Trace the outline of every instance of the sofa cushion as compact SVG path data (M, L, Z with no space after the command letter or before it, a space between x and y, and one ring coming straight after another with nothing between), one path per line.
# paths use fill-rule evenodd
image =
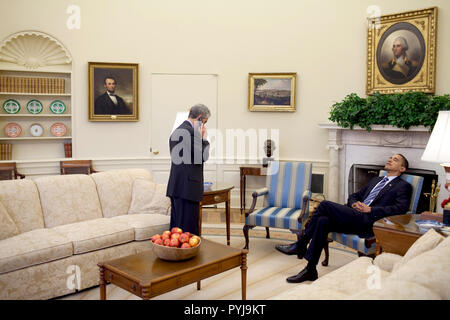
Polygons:
M413 258L404 264L394 270L386 280L387 281L404 281L413 282L421 285L438 294L443 299L450 300L450 271L450 237L448 237L436 247Z
M7 239L0 241L0 273L4 273L39 264L67 257L73 255L73 249L71 241L59 233L51 229L36 229L31 231L23 233Z
M0 240L2 240L16 235L20 233L16 225L9 215L6 209L0 201Z
M92 174L91 177L95 182L103 213L103 217L108 218L127 214L131 203L132 187L134 179L139 178L151 181L151 176L149 172L143 169L128 169L126 170L113 170Z
M94 181L87 175L75 174L73 175L65 175L42 177L35 180L40 195L45 224L46 229L62 225L93 219L102 218L101 208Z
M385 271L390 272L392 271L395 264L399 262L402 258L402 256L396 254L388 253L383 253L377 256L376 256L373 262L374 265L379 267L380 268Z
M436 247L436 246L445 238L433 229L429 229L426 233L416 240L413 244L408 250L401 260L394 265L393 270L395 270L406 263L413 258L419 255Z
M31 230L44 228L44 222L38 190L33 180L23 179L19 180L10 180L0 181L0 200L3 204L12 220L14 221L20 233L26 232Z
M367 289L350 296L346 299L355 300L430 300L437 300L441 299L437 293L430 289L419 284L413 282L405 281L385 281L379 289Z
M151 181L140 179L135 179L133 183L132 194L132 198L128 214L147 213L153 214L154 213L167 215L169 211L171 204L170 199L166 195L166 185L156 184Z
M133 168L129 169L122 170L125 171L129 174L133 181L136 179L141 179L151 181L153 181L152 174L151 176L150 172L144 169L138 168Z
M109 218L113 221L116 221L127 224L134 229L134 240L141 241L150 239L154 235L170 229L170 216L158 214L134 214L130 215L126 215Z
M336 290L332 290L318 286L314 286L306 284L302 284L296 285L293 288L272 297L269 299L276 300L341 300L347 298L349 295Z
M368 285L374 281L378 281L383 282L389 275L389 273L379 268L374 267L372 263L372 259L368 257L361 257L319 278L310 285L313 286L319 286L325 289L334 290L338 291L344 294L350 295L366 289Z
M66 225L59 226L52 229L68 238L73 244L73 248L74 254L79 254L109 247L129 242L134 240L134 229L127 224L119 221L113 221L110 219L101 218L99 219L89 220Z

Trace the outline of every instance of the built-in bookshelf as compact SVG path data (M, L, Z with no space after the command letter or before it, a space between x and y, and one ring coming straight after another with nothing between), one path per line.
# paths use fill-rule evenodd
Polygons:
M8 145L9 151L8 159L13 161L64 158L68 154L65 150L68 144L72 145L73 127L72 116L73 112L72 81L72 67L71 58L68 52L59 41L46 34L32 31L11 35L0 44L0 145ZM23 52L27 52L28 60L16 56L24 53L14 51L18 44L19 41ZM37 43L46 50L34 51ZM40 56L43 52L47 53L45 57Z

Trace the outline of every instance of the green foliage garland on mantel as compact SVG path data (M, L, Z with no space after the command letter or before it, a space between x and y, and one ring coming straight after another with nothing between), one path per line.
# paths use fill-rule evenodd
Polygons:
M337 102L332 106L329 119L342 127L352 129L355 125L370 131L372 125L389 125L401 128L408 129L412 126L418 126L422 125L432 130L437 119L440 110L450 110L450 95L428 95L422 92L412 92L388 94L381 94L377 92L374 95L363 98L359 97L356 93L352 93L346 96L341 102Z

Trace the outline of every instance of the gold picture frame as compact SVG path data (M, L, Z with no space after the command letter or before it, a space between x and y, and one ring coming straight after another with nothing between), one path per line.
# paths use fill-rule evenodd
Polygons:
M289 112L294 112L296 109L296 73L249 73L248 82L248 107L249 111Z
M395 14L386 15L369 19L367 35L367 75L366 92L369 96L377 91L384 94L411 91L419 91L427 93L435 93L437 21L437 7L431 8Z
M132 121L139 121L138 90L138 64L132 63L116 63L94 62L88 62L89 104L89 121L107 121L111 122Z

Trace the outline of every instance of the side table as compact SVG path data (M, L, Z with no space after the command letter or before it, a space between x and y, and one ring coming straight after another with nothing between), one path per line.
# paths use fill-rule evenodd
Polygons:
M376 237L377 255L382 252L386 252L401 255L403 256L417 239L423 235L423 234L415 223L416 220L425 219L433 219L442 222L442 215L436 214L431 215L427 214L406 214L402 215L396 215L381 219L375 222L373 226L373 230Z
M245 210L245 205L246 185L246 176L250 175L251 176L266 176L267 174L267 169L263 167L261 166L263 165L256 165L252 166L241 166L240 169L240 207L241 215L244 214Z
M202 200L199 205L199 236L201 235L202 221L202 205L211 205L220 203L225 202L226 225L227 241L227 245L230 245L230 205L231 191L235 186L222 186L214 186L209 189L204 191Z

